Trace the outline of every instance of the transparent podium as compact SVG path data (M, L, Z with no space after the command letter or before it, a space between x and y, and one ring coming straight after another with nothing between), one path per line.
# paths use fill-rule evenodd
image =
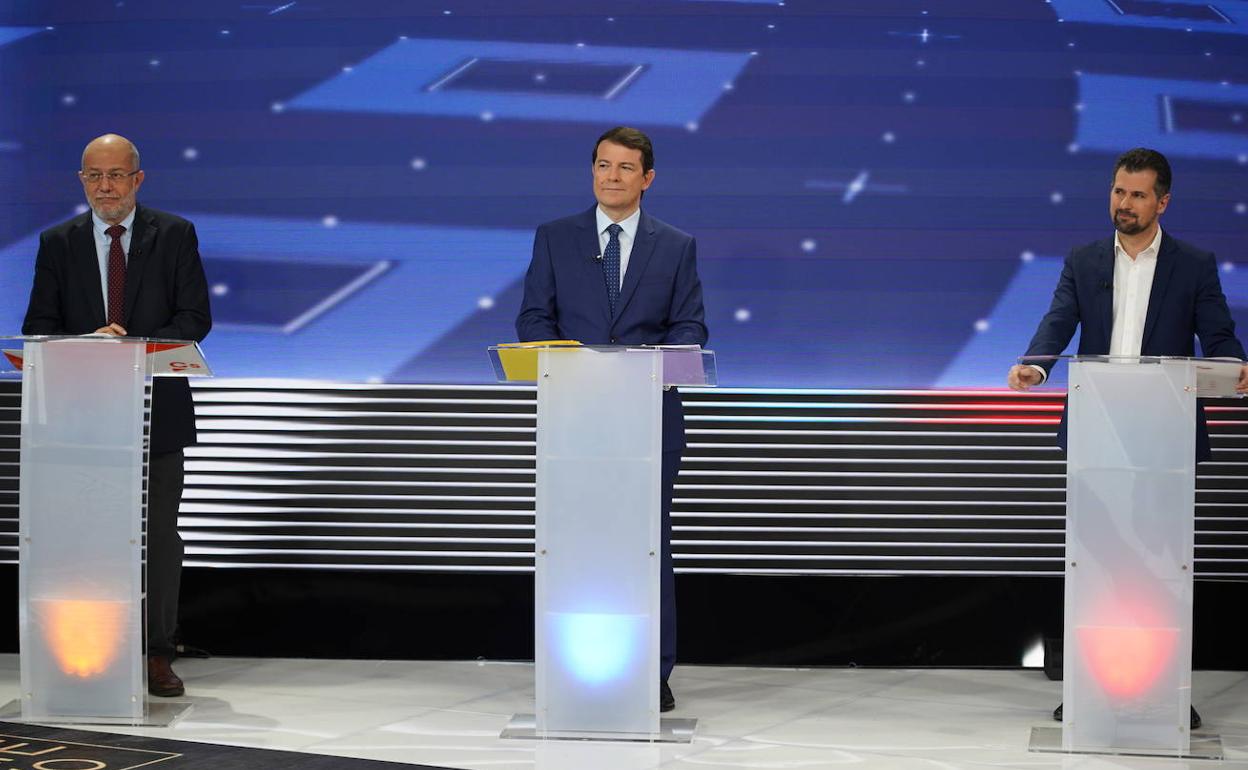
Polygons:
M1062 728L1033 728L1031 748L1036 751L1221 758L1220 739L1215 735L1190 735L1195 473L1196 397L1233 396L1242 362L1210 359L1142 357L1077 356L1069 359L1067 490Z
M590 347L567 342L493 346L489 350L500 382L537 382L535 649L536 713L515 715L502 737L625 740L689 742L697 720L659 718L659 604L661 545L662 390L670 385L715 385L714 353L694 347Z
M146 448L144 439L151 409L145 386L151 376L211 376L195 342L138 338L78 337L9 337L22 346L3 353L22 378L19 503L19 583L20 697L0 711L0 719L46 723L165 725L190 706L184 702L147 703L143 602L144 563L142 558Z

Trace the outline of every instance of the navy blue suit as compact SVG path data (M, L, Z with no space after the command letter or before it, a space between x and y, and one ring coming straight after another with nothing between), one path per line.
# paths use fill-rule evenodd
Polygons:
M707 340L701 285L696 269L696 243L693 237L642 212L614 316L610 313L602 263L594 258L601 253L595 209L538 226L535 237L532 260L525 277L523 302L515 326L520 341L571 339L587 344L705 344ZM674 575L670 544L671 534L670 513L672 494L684 442L684 421L679 393L674 388L663 393L663 471L662 504L663 552L661 575L661 676L666 681L675 663L676 631Z
M1143 356L1195 356L1195 337L1200 337L1202 356L1245 358L1245 350L1235 335L1234 323L1221 287L1215 256L1176 239L1163 231L1147 309L1141 351ZM1066 259L1050 308L1042 320L1027 350L1027 356L1060 355L1072 338L1078 325L1081 329L1079 355L1104 355L1109 354L1113 322L1114 241L1112 237L1074 249ZM1210 459L1211 453L1203 409L1198 406L1197 435L1197 461ZM1065 447L1066 425L1064 414L1058 440ZM1051 370L1053 360L1036 360L1036 364Z

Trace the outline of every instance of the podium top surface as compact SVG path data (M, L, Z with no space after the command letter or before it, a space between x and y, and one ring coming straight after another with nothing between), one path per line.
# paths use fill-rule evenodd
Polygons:
M1017 359L1020 363L1034 363L1063 360L1074 362L1082 362L1089 361L1113 363L1130 363L1153 364L1164 362L1181 362L1185 361L1226 365L1241 365L1245 362L1235 358L1208 358L1204 357L1139 355L1078 354L1076 355L1040 355L1022 356Z
M663 360L663 386L691 386L714 387L717 383L714 352L695 345L583 345L576 341L554 340L529 343L506 343L490 346L488 350L498 382L526 383L537 382L539 353L557 354L602 355L620 354L631 355L661 355Z
M72 342L81 344L118 345L126 346L145 345L148 374L152 376L175 376L212 377L213 373L207 364L197 341L92 334L88 335L22 335L0 336L0 340L24 343L21 348L3 348L3 357L15 371L22 371L25 358L25 346L31 344L54 344L64 342Z
M1194 368L1196 376L1196 396L1201 397L1243 397L1236 389L1242 367L1246 362L1233 358L1213 358L1174 356L1084 355L1023 356L1017 360L1023 364L1038 364L1047 362L1066 361L1072 364L1104 364L1150 366L1162 364L1189 364Z

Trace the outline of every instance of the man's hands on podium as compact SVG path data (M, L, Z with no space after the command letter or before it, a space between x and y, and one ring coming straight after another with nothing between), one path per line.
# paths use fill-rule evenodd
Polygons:
M1040 371L1035 366L1020 364L1016 364L1010 368L1007 377L1007 383L1010 388L1016 391L1026 391L1042 382L1044 378ZM1241 385L1245 382L1241 375Z
M126 336L127 334L126 330L117 323L110 323L109 325L100 328L93 332L94 335L121 336Z
M1016 391L1025 391L1042 382L1043 378L1038 370L1034 366L1018 364L1011 367L1007 376L1007 383L1010 388ZM1236 391L1241 394L1248 394L1248 362L1241 366L1239 378L1236 387Z

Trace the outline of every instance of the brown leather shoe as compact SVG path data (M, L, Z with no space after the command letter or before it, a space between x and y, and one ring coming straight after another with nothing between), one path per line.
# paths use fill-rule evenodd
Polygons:
M147 673L149 693L154 696L163 697L175 697L184 695L185 690L183 682L172 669L170 659L163 656L149 656L147 660Z

